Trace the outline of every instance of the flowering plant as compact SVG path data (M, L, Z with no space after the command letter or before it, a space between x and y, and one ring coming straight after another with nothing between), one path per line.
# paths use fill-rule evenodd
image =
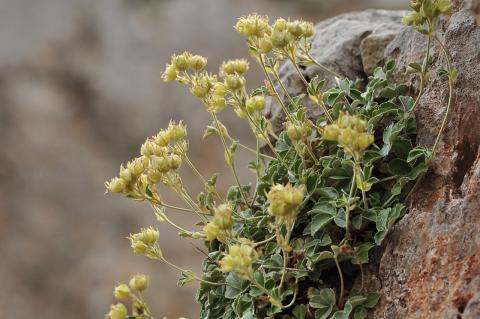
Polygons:
M106 183L107 191L150 203L158 220L178 229L181 237L203 241L208 251L200 276L167 260L160 250L158 230L150 227L128 237L134 252L163 262L181 272L180 285L195 281L201 283L196 297L201 306L200 318L365 318L381 297L377 292L364 290L363 266L369 262L369 253L382 243L394 223L406 213L406 200L428 168L447 120L456 73L449 53L435 31L440 15L450 13L451 5L449 0L412 0L412 11L403 21L428 37L425 57L421 63L411 63L407 71L420 77L420 93L415 99L405 94L406 85L393 84L390 80L396 64L393 60L378 68L365 84L347 79L314 60L309 39L316 33L312 23L279 19L270 25L267 17L253 14L239 18L235 28L246 39L250 55L261 66L266 78L265 85L248 93L244 76L250 65L245 59L225 61L216 75L205 70L207 59L187 52L173 56L163 75L164 81L176 81L189 87L192 94L199 98L212 118L212 125L207 126L204 137L217 135L224 147L225 159L232 171L236 184L223 195L216 188L216 176L206 179L188 156L187 132L183 123L174 123L145 141L140 150L141 156L121 167L119 176ZM414 113L430 75L432 40L439 43L448 65L439 74L447 77L450 87L448 103L443 123L433 147L415 146L416 124ZM143 291L148 285L148 278L138 274L129 283L116 286L115 298L132 300L132 310L128 318L154 318L146 302L131 291ZM249 148L232 137L216 115L228 107L248 123L257 141L256 149ZM291 62L305 86L306 95L292 96L281 81L278 70L282 61ZM248 164L256 177L255 186L242 185L238 178L235 155L238 148L254 154L254 160ZM205 191L193 198L188 192L177 169L185 162L205 185ZM202 228L189 231L169 219L170 210L196 214ZM316 77L308 81L299 68L316 64L336 78L336 85L327 89L324 81ZM283 129L276 133L263 111L269 99L274 106L282 109L285 120ZM178 194L186 206L179 207L166 203L157 189L156 184L162 184ZM307 119L304 98L308 98L324 112L318 119ZM108 316L113 319L126 318L128 310L121 302L113 306Z

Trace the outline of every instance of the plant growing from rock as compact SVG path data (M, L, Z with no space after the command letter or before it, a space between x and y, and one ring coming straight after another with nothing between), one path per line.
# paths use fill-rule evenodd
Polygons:
M391 83L396 62L390 61L378 68L366 83L345 78L317 62L311 53L310 39L316 31L312 23L279 19L271 25L266 17L254 14L239 18L235 28L246 39L250 56L260 65L266 76L265 84L249 93L245 86L245 76L250 64L244 59L225 61L216 75L206 71L206 58L186 52L172 57L163 75L164 81L176 81L189 87L192 94L199 98L212 119L212 124L207 126L204 137L217 136L224 148L226 161L236 182L224 195L216 189L217 175L206 179L188 156L187 132L183 123L170 123L168 127L144 142L139 157L120 167L119 176L106 183L107 191L150 203L158 220L178 229L180 237L204 241L207 251L201 276L175 265L163 255L158 243L159 231L150 227L128 237L134 252L162 262L180 272L179 286L198 280L200 286L196 298L201 305L200 318L365 318L381 297L376 291L364 291L363 265L369 263L369 253L380 245L394 223L406 213L406 199L428 168L448 119L456 73L450 55L436 32L440 16L451 12L450 0L411 0L412 11L403 21L429 38L423 62L410 64L407 73L419 75L421 93L414 99L406 94L406 85ZM416 125L414 113L430 77L432 43L440 45L447 64L438 74L448 78L449 92L445 116L434 144L431 148L415 145ZM148 278L138 274L129 283L116 286L115 297L121 300L131 298L131 312L121 303L112 306L109 318L154 318L140 292L148 286ZM256 150L244 145L231 136L217 116L226 108L232 108L240 119L247 121L257 141ZM305 85L305 94L292 96L281 81L278 70L282 62L291 63ZM255 185L242 185L238 178L235 155L238 150L251 152L254 159L248 164L256 178ZM178 171L182 164L189 166L206 187L198 196L189 195ZM263 112L268 98L284 112L284 130L275 133ZM313 64L332 74L336 80L336 86L326 89L324 80L316 78L307 81L300 69ZM198 216L202 229L188 230L169 219L170 210ZM186 205L179 207L166 203L157 189L158 183L172 189ZM317 120L307 118L304 102L307 98L324 112Z

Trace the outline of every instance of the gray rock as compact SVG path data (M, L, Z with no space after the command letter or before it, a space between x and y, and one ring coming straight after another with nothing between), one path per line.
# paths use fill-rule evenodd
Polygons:
M348 13L323 21L316 26L316 34L313 39L312 48L312 55L319 63L324 65L336 72L351 79L366 79L376 66L383 62L383 53L385 48L401 28L401 20L405 12L401 11L373 10L374 9L361 12ZM298 95L305 91L305 87L291 63L285 63L280 70L280 77L291 95ZM284 114L275 101L271 100L266 114L272 122L275 131L280 131L284 120ZM334 85L334 76L324 71L317 66L311 66L302 71L307 80L317 75L326 80L326 87ZM306 98L303 103L308 107L310 117L315 118L321 114L321 110L313 107ZM278 86L277 90L284 100L286 100Z
M430 170L411 199L409 213L396 224L384 242L383 248L376 253L377 262L369 266L366 278L368 289L381 291L382 298L373 315L374 318L478 318L480 314L480 236L478 230L480 223L480 32L480 0L456 1L455 14L441 22L439 37L445 40L454 60L454 66L459 70L450 117ZM350 78L364 78L381 62L394 57L398 62L398 68L394 77L396 81L409 84L412 96L418 95L418 81L414 76L405 76L405 69L409 62L422 61L426 44L425 37L406 27L400 29L399 21L404 12L367 11L339 16L319 24L314 41L313 54L319 61ZM431 147L437 135L447 106L448 89L446 81L438 77L436 71L446 63L437 45L433 45L432 51L433 61L432 77L416 111L418 126L417 144ZM299 94L303 90L299 79L295 74L291 65L287 64L281 69L282 77L292 94ZM333 77L312 66L303 72L309 79L317 74L331 82ZM281 122L281 116L273 104L270 113L277 128ZM315 117L318 113L310 109L311 116Z
M478 16L478 1L457 2L456 12L448 19L441 22L444 32L439 36L444 39L452 55L455 67L459 70L451 113L430 172L410 202L410 213L397 224L385 242L385 251L380 262L378 275L382 283L384 298L375 313L375 318L460 318L477 318L480 311L478 296L480 289L480 237L478 233L480 202L480 159L479 155L480 135L480 29L476 20ZM446 62L437 45L433 47L434 67L431 80L416 112L418 124L418 144L432 146L442 121L447 103L448 90L446 81L436 76L436 70ZM425 44L425 38L406 28L390 43L385 52L386 58L396 58L399 66L397 78L407 80L414 95L418 89L416 80L404 77L403 72L408 62L422 60ZM405 275L401 280L397 275L400 268Z

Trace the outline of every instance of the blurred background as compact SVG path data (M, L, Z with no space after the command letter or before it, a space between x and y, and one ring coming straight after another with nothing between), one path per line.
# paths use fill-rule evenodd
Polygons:
M167 125L170 119L182 119L188 124L191 157L205 175L220 172L220 189L222 193L233 181L223 161L223 152L216 138L203 142L201 135L210 118L185 88L173 83L162 83L160 74L172 53L187 50L209 57L209 69L215 72L223 59L248 57L244 41L232 28L240 15L255 12L269 15L271 19L281 16L306 19L315 22L342 12L371 8L399 9L407 7L408 0L111 0L0 0L0 313L2 318L103 318L113 300L112 289L117 282L126 282L135 271L150 274L152 285L146 295L157 316L197 318L198 308L194 301L196 284L178 289L176 281L179 274L164 265L133 254L125 237L130 233L156 222L147 204L134 202L117 196L104 195L104 181L117 174L119 165L137 155L142 141ZM166 256L180 266L198 271L203 257L190 243L177 237L176 233L164 224L158 226L161 232L161 245ZM232 135L250 146L254 140L247 127L227 110L222 116ZM185 169L183 177L192 195L200 191L201 184ZM260 70L253 64L249 77L250 87L261 85ZM170 212L173 218L185 227L193 227L193 219ZM242 181L248 183L254 176L245 170L241 174ZM249 155L239 151L240 166L249 161Z

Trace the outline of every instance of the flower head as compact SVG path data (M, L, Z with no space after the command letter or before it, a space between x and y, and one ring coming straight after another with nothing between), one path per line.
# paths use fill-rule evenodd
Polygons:
M295 220L297 213L298 206L303 202L304 196L304 186L295 187L290 184L284 186L280 184L275 184L270 190L267 195L267 199L271 202L268 210L270 214L276 217L280 222L284 222L289 225L292 225Z
M224 243L233 225L232 213L233 209L232 205L229 203L226 204L222 204L218 206L214 209L214 216L212 220L204 227L204 231L208 241L213 241L211 240L217 239Z
M323 137L325 140L336 141L350 154L356 158L360 158L364 152L374 141L374 135L367 132L367 122L364 120L356 116L352 116L347 113L341 113L336 122L326 126L323 132Z
M114 294L115 298L120 300L123 299L130 297L130 291L129 287L125 284L120 284L116 286L114 290Z
M246 37L262 37L272 31L269 25L267 16L262 16L255 13L247 16L243 16L238 19L237 23L234 28L237 32Z
M141 274L137 274L131 278L129 282L129 285L131 289L136 290L141 292L142 291L148 288L149 284L149 278L147 275Z
M125 319L125 318L127 315L128 314L127 309L124 304L120 303L118 303L114 305L111 305L110 310L107 316L108 316L109 319Z
M253 246L247 243L242 243L238 245L233 245L229 246L229 252L220 262L221 270L225 272L234 272L240 276L244 278L251 278L253 272L252 265L254 261L258 258L258 253L253 247Z

